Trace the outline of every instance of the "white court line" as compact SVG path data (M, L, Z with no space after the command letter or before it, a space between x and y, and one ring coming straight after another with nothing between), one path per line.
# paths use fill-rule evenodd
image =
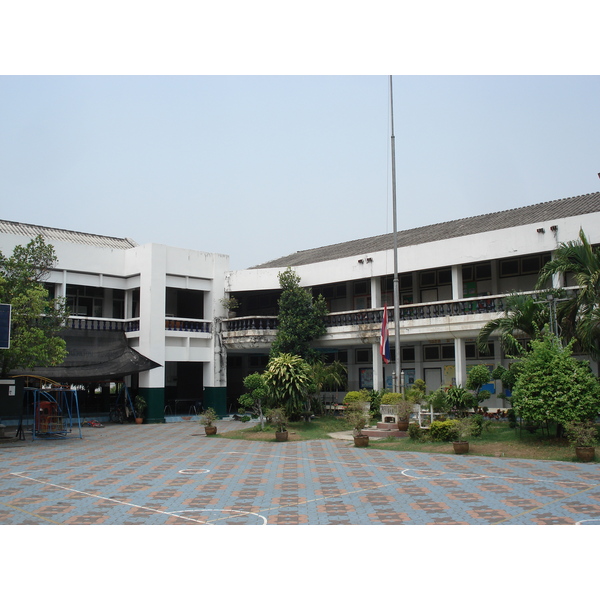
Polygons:
M267 518L260 514L248 511L244 511L231 509L185 509L187 510L174 511L168 514L178 515L176 513L190 512L221 512L238 513L244 515L249 515L257 517L263 520L263 525L267 525ZM211 522L206 524L212 524Z
M178 471L179 474L194 475L201 474L205 474L210 472L210 469L183 469Z
M157 509L152 508L122 501L111 498L98 495L57 484L51 483L38 479L24 475L22 471L18 473L10 473L12 475L42 484L50 486L67 491L85 495L94 498L104 500L115 503L152 512L169 516L175 516L178 518L203 524L211 524L204 521L200 520L178 515Z

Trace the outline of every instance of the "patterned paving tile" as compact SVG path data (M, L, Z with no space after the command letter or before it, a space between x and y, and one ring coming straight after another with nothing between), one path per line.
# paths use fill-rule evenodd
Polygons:
M387 452L375 449L354 449L348 441L332 440L270 444L199 436L194 422L143 426L111 426L86 432L83 440L59 443L24 443L0 452L0 518L2 524L58 524L279 525L325 524L330 525L518 524L569 525L600 520L600 468L595 464L563 463L481 457ZM239 427L240 423L223 423L222 431Z

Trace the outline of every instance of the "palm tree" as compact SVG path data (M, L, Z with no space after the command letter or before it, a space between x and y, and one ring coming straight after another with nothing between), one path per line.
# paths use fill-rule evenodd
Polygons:
M583 350L587 352L597 361L600 357L600 312L598 308L600 296L600 249L592 247L584 233L583 228L579 231L579 240L561 243L554 254L554 258L545 265L540 272L537 284L538 289L543 289L553 275L560 275L564 278L567 274L571 275L579 289L575 295L561 304L558 309L558 314L563 330L563 336L569 338L575 336L581 345Z
M498 335L501 346L507 354L515 356L521 355L525 349L523 342L527 338L532 339L538 336L548 322L548 310L544 304L539 303L531 296L514 293L506 298L504 315L488 322L481 330L477 339L477 345L482 352L487 352L489 340L494 334Z

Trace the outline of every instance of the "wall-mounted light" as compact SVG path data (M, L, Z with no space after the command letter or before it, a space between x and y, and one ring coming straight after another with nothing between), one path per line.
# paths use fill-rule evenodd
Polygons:
M556 232L558 230L558 226L556 225L554 225L550 227L550 229L551 231Z
M366 260L367 263L369 263L373 262L373 259L370 257L369 256Z
M363 264L364 262L364 260L362 259L358 259L358 263Z
M543 233L541 234L545 233L545 229L543 228L538 228L537 231L537 233Z

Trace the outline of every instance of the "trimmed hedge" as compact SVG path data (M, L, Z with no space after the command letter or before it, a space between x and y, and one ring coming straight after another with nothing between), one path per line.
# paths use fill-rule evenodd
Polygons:
M434 421L431 423L429 433L432 441L453 441L457 436L457 429L458 421L453 419L449 420L443 421Z

